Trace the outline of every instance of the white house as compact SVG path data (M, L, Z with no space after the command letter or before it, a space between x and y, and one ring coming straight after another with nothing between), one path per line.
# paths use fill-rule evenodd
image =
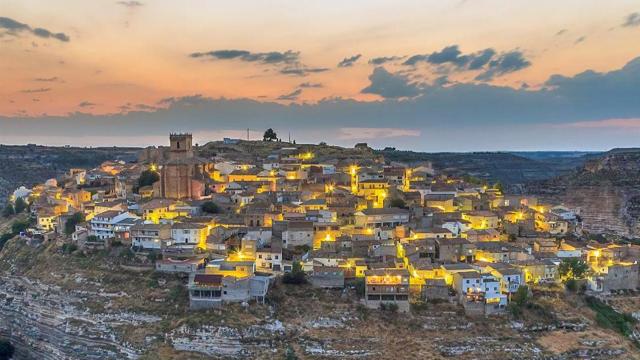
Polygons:
M171 237L175 245L187 245L192 246L200 244L203 245L206 241L206 239L209 234L209 230L208 226L203 224L197 223L176 223L172 225L171 233Z
M90 220L90 228L89 235L93 235L102 240L107 239L114 238L116 233L120 231L127 231L134 225L135 221L139 219L139 217L126 211L111 210L109 211L103 212L96 215Z
M284 248L307 245L312 248L313 244L314 231L313 222L303 221L292 221L288 223L287 229L282 232L283 244Z

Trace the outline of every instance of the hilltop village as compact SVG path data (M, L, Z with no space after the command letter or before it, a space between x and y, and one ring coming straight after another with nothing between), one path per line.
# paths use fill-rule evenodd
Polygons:
M116 247L130 247L139 265L152 267L156 272L182 274L190 309L223 308L230 303L264 303L275 281L291 284L308 283L317 288L358 288L361 303L365 308L408 312L415 303L444 301L457 303L467 315L501 314L533 286L560 284L599 294L638 288L640 246L587 241L583 236L580 210L541 202L533 196L503 194L500 184L487 184L469 177L455 179L436 172L429 163L407 163L387 161L362 143L349 150L324 146L321 153L314 153L314 146L278 142L226 139L213 147L193 145L191 134L170 134L168 147L143 149L137 162L107 161L95 169L70 168L66 176L29 188L16 189L5 212L28 211L33 220L15 233L35 247L52 242L71 252L93 252ZM239 145L256 148L254 152L237 151Z

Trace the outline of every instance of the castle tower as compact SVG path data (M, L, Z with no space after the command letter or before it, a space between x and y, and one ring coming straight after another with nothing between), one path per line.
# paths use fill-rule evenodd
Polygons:
M188 133L177 133L173 134L170 134L170 146L169 159L180 159L191 158L194 156L192 146L192 134Z

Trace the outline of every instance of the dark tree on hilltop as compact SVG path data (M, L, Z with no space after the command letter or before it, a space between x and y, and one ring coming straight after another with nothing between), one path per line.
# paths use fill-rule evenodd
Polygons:
M138 185L139 189L140 187L149 186L156 182L160 180L158 173L154 171L148 170L146 170L141 173L139 180L138 178Z
M276 141L278 138L276 132L271 128L270 128L266 130L263 136L263 141Z

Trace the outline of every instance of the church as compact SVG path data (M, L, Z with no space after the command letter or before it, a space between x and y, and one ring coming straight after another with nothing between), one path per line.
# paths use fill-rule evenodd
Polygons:
M175 134L170 134L170 148L160 169L160 180L154 184L154 194L158 197L173 199L189 199L198 200L202 198L205 194L206 185L209 180L209 172L214 166L205 159L195 156L192 141L192 134L184 133L177 133Z

